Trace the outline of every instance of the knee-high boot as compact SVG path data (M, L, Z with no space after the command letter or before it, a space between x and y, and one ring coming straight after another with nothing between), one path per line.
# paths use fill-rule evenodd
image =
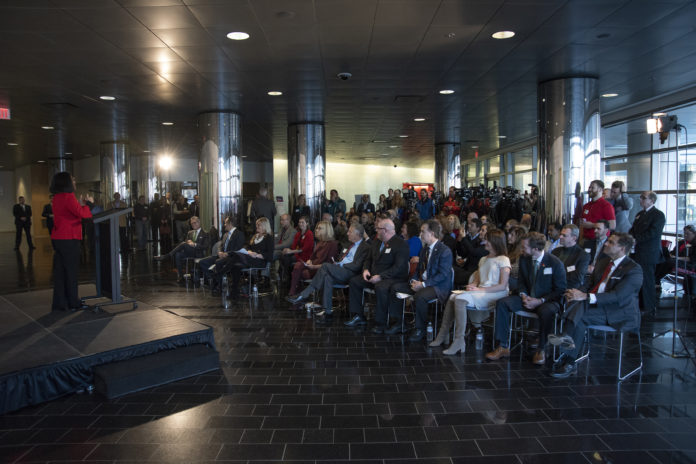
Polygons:
M453 342L448 349L443 351L443 354L448 355L456 355L460 350L463 354L466 348L465 335L467 320L467 316L466 301L461 305L455 303L454 307L455 327L455 334Z
M448 344L449 342L449 332L451 328L452 324L454 320L454 303L452 299L450 299L446 303L442 318L442 322L438 332L437 337L428 345L431 347L437 347L443 344L443 343Z

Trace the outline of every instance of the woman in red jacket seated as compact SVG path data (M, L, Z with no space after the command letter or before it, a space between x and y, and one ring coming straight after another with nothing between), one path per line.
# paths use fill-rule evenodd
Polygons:
M309 219L305 216L301 216L297 223L298 232L296 233L291 247L283 250L280 260L280 264L286 276L290 275L293 267L296 262L309 260L314 248L314 236L312 232L309 228Z
M77 280L80 257L80 244L82 237L82 218L92 218L90 207L93 201L93 197L82 195L79 203L74 193L75 187L74 179L69 172L59 172L54 175L50 184L50 192L54 195L52 201L54 220L54 225L51 235L54 251L53 271L54 287L52 307L52 311L61 310L75 311L81 307L78 291L78 284Z
M329 262L338 255L338 243L335 239L333 227L329 221L319 221L315 228L315 235L318 241L309 260L298 260L293 267L289 295L296 295L300 290L300 279L311 279L324 262Z

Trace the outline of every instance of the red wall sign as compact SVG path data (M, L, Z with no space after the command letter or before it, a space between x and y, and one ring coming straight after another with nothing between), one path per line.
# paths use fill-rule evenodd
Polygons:
M4 119L7 120L11 119L10 116L10 109L8 108L0 107L0 119Z

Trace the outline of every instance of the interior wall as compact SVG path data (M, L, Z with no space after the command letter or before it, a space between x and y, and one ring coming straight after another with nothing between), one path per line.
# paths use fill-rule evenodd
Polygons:
M15 230L14 223L14 218L12 214L12 208L16 202L15 191L16 193L15 182L15 173L12 171L0 171L0 210L6 214L0 214L0 231L4 232L13 231Z

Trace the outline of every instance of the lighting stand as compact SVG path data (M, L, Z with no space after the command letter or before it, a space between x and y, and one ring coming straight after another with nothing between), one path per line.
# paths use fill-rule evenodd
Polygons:
M676 359L686 358L691 359L696 365L696 362L689 350L686 344L683 336L677 325L677 318L679 297L679 293L676 288L679 282L679 248L677 245L675 255L675 285L673 315L672 328L654 336L653 339L662 338L670 334L672 338L672 347L670 352L654 349L656 351ZM680 183L679 146L679 131L681 127L676 121L676 117L674 117L674 128L676 140L675 150L676 162L676 187L675 216L677 236L679 236L679 205ZM677 352L676 347L677 337L682 345L682 351ZM663 140L662 136L665 132L661 132L661 140ZM667 135L669 134L669 129L666 129Z

